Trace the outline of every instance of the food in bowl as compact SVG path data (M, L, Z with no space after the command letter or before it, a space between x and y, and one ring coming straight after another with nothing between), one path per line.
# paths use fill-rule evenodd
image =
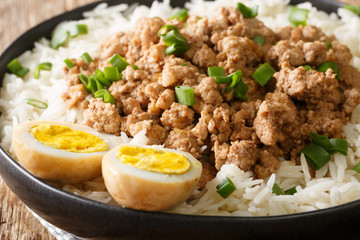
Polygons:
M357 190L359 175L353 168L358 162L356 151L357 144L349 130L356 127L359 98L358 85L358 53L354 49L355 58L343 43L330 34L347 27L333 15L329 16L315 10L307 3L291 9L284 1L258 2L247 2L243 5L236 2L214 2L206 3L198 1L187 4L189 15L177 13L166 4L154 3L150 10L143 7L137 8L129 19L135 24L133 29L126 25L129 21L117 13L119 9L125 10L126 6L122 5L106 9L102 5L92 12L86 13L87 18L78 23L63 23L56 32L76 37L62 42L53 37L51 42L44 40L36 46L50 52L48 57L37 62L50 62L55 59L66 60L65 77L61 72L58 65L49 72L42 72L38 79L46 81L48 85L41 85L38 89L26 87L34 92L23 92L24 97L43 96L50 108L26 110L13 119L20 122L39 118L51 120L55 117L65 121L82 123L98 131L122 136L124 142L128 142L127 136L136 138L138 133L145 130L149 145L163 145L167 148L188 152L203 163L203 171L199 186L190 199L169 210L177 213L235 215L274 215L299 212L324 208L359 199L360 195ZM35 80L25 74L24 80L8 74L4 80L4 89L14 86L21 89L25 84L33 85ZM94 193L91 181L76 185L64 185L64 189L86 196L89 189ZM138 14L153 13L157 7L170 14L162 18L156 17L134 19ZM284 26L288 23L289 12L300 12L304 19L290 19L297 27ZM86 34L71 34L73 26L81 30L86 22L89 29ZM12 114L2 114L9 124L5 130L11 132ZM357 16L343 9L338 14L357 20ZM113 33L99 44L97 36L105 36L104 26L108 26L106 34ZM108 22L115 19L123 24L124 30ZM35 64L37 47L27 60ZM319 161L313 153L319 150L326 156ZM19 62L30 69L35 69L23 59L19 58ZM57 94L47 93L40 95L46 89L56 90ZM197 11L207 8L208 17ZM10 97L5 89L2 98ZM331 20L334 26L323 25ZM107 194L103 201L112 201ZM6 145L6 135L2 141Z

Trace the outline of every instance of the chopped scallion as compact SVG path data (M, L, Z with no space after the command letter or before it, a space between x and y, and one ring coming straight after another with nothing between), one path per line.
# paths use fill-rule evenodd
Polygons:
M218 67L208 67L207 71L208 75L208 76L213 77L215 78L215 82L219 84L220 83L225 84L231 81L232 79L232 78L225 75L225 72L223 67L222 67L216 66Z
M225 72L223 67L216 66L218 67L208 67L207 71L208 75L209 76L213 77L218 76L225 76Z
M92 93L96 92L97 88L97 86L95 78L93 76L87 77L87 76L83 74L79 74L80 81L83 83L88 92Z
M340 69L337 63L330 61L326 61L328 62L325 62L321 64L317 67L317 71L322 72L326 73L325 72L329 69L327 68L331 68L336 75L336 78L339 79L340 77Z
M327 41L324 42L326 45L328 51L331 47L332 49L332 43Z
M266 42L265 38L264 38L260 35L256 35L253 40L254 41L259 44L263 46L265 43Z
M333 147L328 137L324 135L320 135L314 132L310 132L310 136L312 140L313 143L320 146L325 149L325 150L329 152Z
M95 72L94 76L97 81L101 82L104 86L109 87L111 86L112 82L108 80L105 78L105 74L99 69Z
M73 62L72 63L71 59L65 59L64 61L68 69L69 69L75 66Z
M233 93L235 97L243 101L248 101L248 99L245 95L248 90L248 87L241 79L237 85L236 85Z
M296 7L297 6L292 6L290 12L289 16L289 20L292 26L295 27L299 26L300 25L306 26L307 24L307 22L309 10Z
M358 163L354 166L353 170L359 173L360 173L360 162Z
M344 8L350 11L351 11L359 16L360 16L360 6L356 6L348 4L346 4L342 7Z
M239 70L229 76L230 78L231 76L232 81L225 89L225 91L229 91L235 87L241 80L242 82L242 72L243 71Z
M119 72L117 67L113 66L115 67L105 67L104 70L104 75L105 79L111 82L114 82L120 80L122 76Z
M338 138L333 138L329 140L333 148L331 151L328 152L331 154L337 152L338 152L346 156L347 156L348 148L348 142L346 140Z
M10 71L11 72L20 77L24 77L29 71L29 68L25 67L23 67L19 61L16 58L11 61L11 62L7 64L7 67Z
M293 187L289 189L285 190L284 189L284 194L287 195L293 195L297 192L296 187L296 186Z
M187 43L187 39L182 35L180 34L178 29L176 26L170 25L164 25L158 32L158 36L162 38L167 47L164 54L168 55L172 54L177 55L181 55L185 53L186 51L190 49L190 47Z
M108 90L104 89L100 89L98 90L94 93L94 97L97 98L102 98L105 103L109 103L113 104L115 103L115 99L114 97Z
M304 147L301 151L302 154L303 152L307 161L314 169L318 170L322 167L328 162L330 161L331 157L329 153L322 147L314 143L310 143Z
M179 103L184 105L191 106L195 104L195 102L193 88L186 86L176 86L175 89L175 91L177 103Z
M177 18L178 20L182 22L186 20L185 19L188 17L188 13L187 9L183 8L181 9L177 12L175 14L171 19Z
M166 48L165 53L167 55L173 54L176 55L181 55L186 52L186 51L190 49L190 46L183 42L175 42L175 43Z
M52 63L48 62L44 62L40 64L39 64L36 68L34 72L34 76L37 80L40 76L40 72L41 70L50 71L52 67Z
M93 60L92 57L87 53L89 52L84 52L86 53L83 53L81 57L86 63L90 63L94 61Z
M284 193L281 188L280 188L278 184L274 183L272 190L272 194L273 193L277 195L284 195Z
M124 58L117 54L115 54L110 58L109 63L112 64L113 67L117 67L120 74L123 70L127 69L126 68L129 64Z
M93 76L95 75L91 75L90 78L93 78L96 84L96 90L94 91L102 90L100 89L105 89L104 84L100 83L102 82L98 80Z
M70 27L69 26L68 32L69 30L70 37L74 38L78 36L79 35L86 34L88 33L88 29L86 24L78 24L74 25Z
M30 105L41 109L45 109L48 108L48 105L44 102L31 98L28 98L24 99L25 103Z
M266 85L272 77L275 72L276 72L275 69L272 68L269 63L265 63L259 67L252 75L253 78L262 86Z
M258 14L258 5L254 6L255 7L250 8L243 4L239 2L238 4L237 2L237 7L238 9L242 14L245 18L255 18Z
M306 71L310 71L313 70L309 65L305 65L302 67L304 67Z
M217 192L221 197L225 199L232 193L237 189L233 183L230 178L227 177L220 182L222 183L220 183L216 186Z
M70 34L69 31L66 30L62 28L60 28L56 30L53 36L50 41L50 44L51 48L57 49L61 46L65 44L69 38Z
M56 49L65 44L69 38L70 37L74 38L75 37L81 34L86 34L88 33L87 29L87 25L83 24L76 24L78 25L73 25L69 27L65 28L60 28L55 31L50 41L50 47Z
M132 68L135 70L139 70L139 67L136 65L132 65Z

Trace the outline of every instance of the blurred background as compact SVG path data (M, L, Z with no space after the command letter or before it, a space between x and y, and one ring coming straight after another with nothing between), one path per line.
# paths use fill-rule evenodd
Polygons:
M2 53L9 44L28 29L47 19L80 6L97 1L95 0L0 0L0 53ZM33 216L26 207L8 188L0 177L0 240L56 240ZM360 0L339 0L339 1L355 5L360 5Z

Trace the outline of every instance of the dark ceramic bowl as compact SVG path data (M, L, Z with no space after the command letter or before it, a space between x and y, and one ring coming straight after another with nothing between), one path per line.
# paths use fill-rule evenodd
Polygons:
M32 210L47 221L54 225L79 237L101 239L107 238L126 239L233 239L282 238L286 239L318 237L322 239L326 238L347 239L359 239L360 235L356 233L358 223L360 219L360 200L339 206L317 211L280 216L260 217L225 217L182 215L154 212L138 211L100 203L77 196L53 187L45 182L36 178L11 158L9 154L1 148L0 155L0 174L11 190ZM7 48L0 58L0 80L6 71L6 64L25 51L33 48L33 43L43 36L48 37L56 25L62 21L81 18L83 12L93 8L99 3L94 3L60 15L42 23L26 32ZM311 1L317 7L328 12L336 11L341 4L329 1ZM112 0L107 2L111 5L122 3L132 3L132 0ZM151 1L139 0L141 4L151 5ZM172 5L177 6L183 5L184 1L177 1ZM290 1L295 4L301 1Z

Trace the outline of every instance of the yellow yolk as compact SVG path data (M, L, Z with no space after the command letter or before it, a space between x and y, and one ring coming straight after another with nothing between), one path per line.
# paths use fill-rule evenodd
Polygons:
M164 150L158 150L150 148L145 148L134 146L121 146L117 154L117 158L124 164L132 166L143 170L167 174L182 174L187 172L190 168L190 163L184 155L177 153L171 152Z
M82 131L78 130L74 130L67 126L56 125L52 125L47 123L41 123L41 124L34 126L30 130L35 139L43 144L54 148L71 152L80 153L88 153L106 151L109 149L109 145L105 143L104 140L99 137L89 133Z

